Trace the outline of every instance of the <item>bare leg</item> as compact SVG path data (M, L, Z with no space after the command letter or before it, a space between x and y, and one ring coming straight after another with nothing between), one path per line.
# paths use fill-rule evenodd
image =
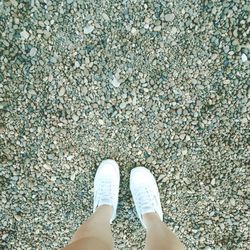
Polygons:
M145 213L143 216L143 220L146 226L146 245L145 250L185 250L184 246L172 231L168 228L166 224L160 220L160 218L157 213Z
M108 205L102 205L97 207L96 211L82 224L73 236L68 246L62 249L65 250L110 250L114 248L114 244L112 236L110 224L110 220L112 215L112 206Z

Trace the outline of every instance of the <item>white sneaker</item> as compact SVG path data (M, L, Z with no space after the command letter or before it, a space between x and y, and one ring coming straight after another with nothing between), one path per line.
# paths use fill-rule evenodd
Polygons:
M135 205L138 216L143 226L146 227L143 221L142 216L143 214L152 212L156 212L159 216L162 222L163 218L163 215L160 201L160 197L158 188L154 177L149 170L144 167L137 167L133 169L132 168L130 175L130 187Z
M110 221L110 225L116 216L116 212L118 203L118 198L120 179L119 165L113 160L109 159L102 161L97 170L96 173L94 181L94 205L93 212L95 212L96 208L101 205L111 205L113 208L113 212L112 217Z

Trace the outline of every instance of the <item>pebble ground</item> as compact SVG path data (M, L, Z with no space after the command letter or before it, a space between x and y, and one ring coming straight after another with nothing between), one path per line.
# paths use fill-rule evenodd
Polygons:
M93 199L93 182L96 169L103 159L112 158L119 163L121 171L121 188L117 218L112 227L117 249L143 249L146 234L137 218L129 189L129 171L136 166L147 166L156 177L160 191L165 221L189 249L196 250L245 250L249 249L250 205L249 191L250 187L249 132L250 106L250 70L249 63L250 55L249 2L245 0L211 1L204 0L148 1L126 0L122 1L106 0L99 1L81 0L54 1L48 0L32 0L28 1L10 0L0 2L0 210L0 250L57 249L64 246L77 228L92 213Z

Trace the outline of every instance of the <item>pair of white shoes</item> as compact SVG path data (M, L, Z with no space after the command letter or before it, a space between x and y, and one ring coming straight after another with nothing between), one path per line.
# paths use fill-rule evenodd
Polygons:
M144 167L137 167L132 169L130 175L130 187L135 205L138 216L143 226L145 227L142 217L143 214L153 212L157 213L162 221L163 219L163 215L160 201L160 197L158 188L154 177L149 170ZM101 163L97 170L94 181L94 207L93 211L95 212L96 208L101 205L111 205L113 208L113 213L110 221L110 225L115 218L118 202L118 198L120 179L119 165L113 160L108 159L101 162Z

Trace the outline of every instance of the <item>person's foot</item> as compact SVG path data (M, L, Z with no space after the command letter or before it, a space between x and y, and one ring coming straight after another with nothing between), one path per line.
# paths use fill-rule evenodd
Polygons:
M94 205L93 212L96 212L95 211L98 206L105 205L110 205L113 207L113 211L110 223L111 224L114 219L115 219L118 202L118 198L120 179L119 165L113 160L109 159L106 160L102 161L97 170L96 173L94 181Z
M160 201L160 197L158 188L154 177L149 170L144 167L137 167L133 169L132 168L130 175L130 187L135 205L138 216L143 226L146 227L146 226L143 220L143 215L147 213L156 213L158 214L161 221L163 220L163 215Z

